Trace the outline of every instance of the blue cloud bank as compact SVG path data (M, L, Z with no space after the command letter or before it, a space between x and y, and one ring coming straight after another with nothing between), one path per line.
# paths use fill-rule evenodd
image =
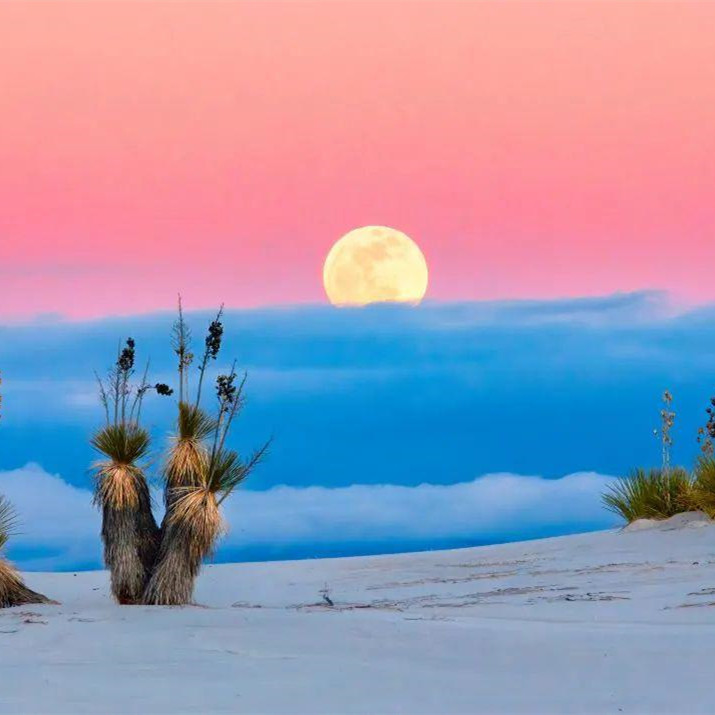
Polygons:
M675 394L676 423L674 461L690 464L697 452L696 431L715 386L715 307L674 314L662 294L640 293L574 300L424 304L418 309L379 305L359 310L305 307L228 311L222 368L234 357L249 371L248 404L235 432L234 446L246 450L273 433L274 451L229 508L233 529L218 558L277 558L435 547L531 537L613 525L613 519L600 507L598 496L607 475L622 474L634 465L658 463L660 447L654 437L661 391L667 387ZM93 456L87 437L102 418L93 373L110 365L121 338L135 337L140 361L150 357L152 379L174 382L173 357L169 341L172 312L81 323L52 320L0 326L0 367L3 373L3 420L0 429L0 485L23 511L24 536L16 538L13 556L27 568L76 568L98 564L97 519L88 502ZM158 448L167 438L174 410L170 400L151 399L145 408ZM198 348L210 313L189 315ZM572 510L574 480L585 479L580 510ZM55 521L76 522L77 531L53 532ZM540 495L531 502L519 500L534 488ZM491 500L480 490L499 484ZM521 504L521 511L509 513L510 504Z

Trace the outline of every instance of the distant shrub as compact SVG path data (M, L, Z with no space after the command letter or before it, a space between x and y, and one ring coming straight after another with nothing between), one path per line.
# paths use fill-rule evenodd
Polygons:
M614 484L610 486L602 498L606 508L622 517L628 522L641 518L665 519L674 515L694 508L694 478L684 469L677 467L669 469L637 469L627 477L621 478ZM712 483L715 487L715 462L712 473ZM715 509L715 489L712 493L713 505Z

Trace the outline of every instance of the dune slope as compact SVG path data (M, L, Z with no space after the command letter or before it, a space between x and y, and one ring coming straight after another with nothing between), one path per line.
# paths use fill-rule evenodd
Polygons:
M205 569L196 592L197 606L185 608L118 607L110 603L106 573L27 574L28 585L62 601L62 605L0 610L0 713L73 713L292 713L436 713L703 713L712 711L712 644L715 640L715 526L695 522L662 528L591 534L480 548L379 557L211 566Z

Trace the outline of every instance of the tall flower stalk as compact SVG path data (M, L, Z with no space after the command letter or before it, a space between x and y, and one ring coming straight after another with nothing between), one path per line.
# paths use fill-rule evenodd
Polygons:
M152 390L162 395L172 395L172 390L162 382L151 386L147 381L148 365L139 385L132 385L135 360L135 341L128 337L105 381L98 377L100 400L104 408L106 424L95 433L90 443L104 458L95 463L95 503L102 512L102 539L104 547L104 561L110 572L112 594L119 603L132 604L140 601L156 557L159 538L159 530L152 511L150 493L143 466L150 449L150 434L138 424L142 402L147 392Z
M178 295L178 317L174 324L172 332L172 346L178 359L179 393L179 403L183 403L188 392L188 371L193 361L194 356L190 351L191 333L189 328L184 319L181 295Z
M661 422L660 429L654 429L654 435L660 439L661 443L661 448L662 470L664 474L668 473L671 467L671 449L673 442L671 433L675 422L676 414L672 409L673 397L669 390L665 390L662 396L663 406L660 412Z

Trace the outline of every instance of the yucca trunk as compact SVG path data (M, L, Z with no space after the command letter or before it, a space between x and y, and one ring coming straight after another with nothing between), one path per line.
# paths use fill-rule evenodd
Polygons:
M166 514L162 527L161 543L156 564L144 594L143 602L148 605L185 605L192 601L194 585L204 559L212 553L221 530L222 524L214 494L201 488L189 488L175 492L171 512Z
M198 575L201 564L201 558L197 558L193 553L192 537L188 534L171 527L166 527L164 531L158 558L152 575L144 592L143 603L149 605L184 605L190 603L192 599L195 580Z
M54 603L50 599L28 588L24 583L19 573L9 562L0 557L0 608L2 608L32 604L45 604Z
M159 531L151 509L151 501L147 482L141 470L136 467L111 463L100 468L96 500L102 510L102 539L104 547L104 561L110 572L111 592L119 604L134 604L140 602L156 558L159 536Z
M198 481L198 471L205 456L205 451L200 443L191 438L179 438L170 452L166 473L165 505L166 509L158 535L156 556L152 565L150 577L144 589L143 602L150 605L181 605L191 602L194 583L200 569L202 555L197 555L192 534L175 519L176 507L186 490L196 488Z
M150 576L158 548L159 530L151 510L150 496L147 483L143 480L136 484L135 498L130 505L117 506L105 499L102 505L103 520L102 525L102 537L105 563L110 572L111 591L116 600L121 604L134 604L139 603Z

